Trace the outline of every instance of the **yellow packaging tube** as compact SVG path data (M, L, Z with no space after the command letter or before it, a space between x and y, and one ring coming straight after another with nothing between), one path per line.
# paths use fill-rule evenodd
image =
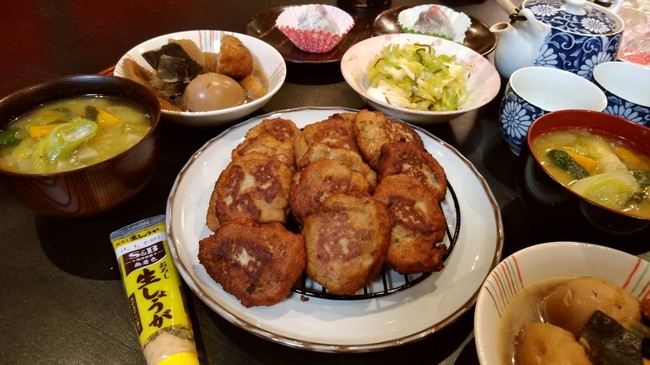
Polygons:
M160 215L136 222L111 233L110 237L118 262L128 300L134 317L136 330L148 365L186 365L199 364L190 318L186 309L181 286L181 280L170 256L164 222L166 216Z

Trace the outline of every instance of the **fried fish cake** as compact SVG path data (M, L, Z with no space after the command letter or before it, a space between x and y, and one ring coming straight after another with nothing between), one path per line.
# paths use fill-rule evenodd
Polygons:
M442 243L445 234L446 220L437 201L429 190L415 178L404 174L386 176L380 181L375 192L374 197L388 206L394 223L391 232L390 244L386 260L387 265L402 274L408 274L439 271L444 267L443 258L448 248Z
M272 118L264 120L257 125L253 127L247 132L244 140L232 151L231 156L233 160L249 155L264 156L278 159L289 166L293 171L295 168L294 145L295 139L302 133L292 120L280 118Z
M249 75L253 70L253 57L248 48L237 38L231 35L224 34L221 39L220 48L217 63L217 67L216 72L230 77L237 80Z
M356 142L361 154L367 162L372 168L377 169L379 165L379 160L382 146L386 143L393 142L407 142L412 143L421 148L424 148L423 141L417 132L410 126L400 121L389 117L383 113L376 111L360 110L357 114L354 120Z
M199 241L198 259L211 277L222 286L225 291L235 296L245 307L258 306L268 306L278 303L288 296L293 285L303 272L306 264L306 256L303 236L288 231L281 223L259 223L245 218L226 222L212 235Z
M291 186L293 172L287 165L275 159L269 158L244 158L237 160L233 160L220 175L215 184L209 204L206 220L207 225L213 232L224 222L239 218L246 218L261 222L276 222L286 223L289 193Z
M378 171L381 178L391 175L404 174L417 178L429 188L438 201L444 200L447 189L447 183L445 171L436 159L426 150L411 143L401 142L392 142L382 145L381 150Z
M362 174L366 179L370 187L370 192L374 191L374 189L377 183L377 173L365 162L360 154L354 151L344 148L334 148L321 144L311 145L308 155L306 156L303 167L312 162L320 160L334 160L339 163L346 166L352 170Z
M246 157L261 158L271 158L280 161L289 167L292 171L295 170L294 153L293 144L281 141L271 135L261 134L254 137L246 138L232 151L231 156L233 161Z
M340 148L358 152L354 131L354 126L350 119L347 119L340 114L333 114L327 119L305 126L302 132L295 141L296 163L299 168L303 167L311 160L312 148L316 146L325 146L336 149Z
M295 124L292 120L281 118L270 118L264 120L252 128L246 133L245 138L252 138L263 134L265 135L269 135L282 142L294 143L294 141L301 133L300 129Z
M368 196L354 196L342 194L334 194L325 200L319 212L307 216L301 233L304 237L307 256L306 272L308 276L334 294L345 295L353 295L369 283L380 271L387 253L392 223L388 209L384 204Z
M334 160L317 160L309 164L299 172L294 175L289 197L289 206L294 217L299 224L303 223L306 216L319 210L322 203L331 195L337 193L345 193L353 195L369 195L370 191L370 187L365 177L361 174Z

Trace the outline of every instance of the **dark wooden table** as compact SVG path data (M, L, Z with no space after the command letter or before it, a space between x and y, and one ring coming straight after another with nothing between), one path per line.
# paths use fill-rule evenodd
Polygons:
M144 364L109 238L109 232L138 220L165 212L166 200L177 173L194 151L225 128L198 130L167 123L163 120L162 129L164 148L156 175L147 188L123 207L92 218L66 219L36 215L20 205L0 186L0 334L0 364ZM246 2L230 0L117 0L106 2L93 0L35 1L10 0L4 2L0 14L0 98L21 88L64 75L98 72L112 65L131 47L149 38L176 31L198 29L219 29L243 33L246 22L256 14L275 6L299 3L295 1L262 0ZM432 133L454 146L474 164L487 181L501 209L505 235L504 256L528 245L547 241L570 240L599 243L637 254L647 250L648 230L632 235L621 236L603 233L583 221L569 221L537 207L517 191L521 165L499 135L496 117L498 98L478 111L469 113L448 123L426 128ZM455 322L430 336L417 342L376 352L356 354L317 353L283 346L255 336L219 317L188 291L188 297L202 364L375 364L382 363L478 364L472 336L473 310L468 311ZM336 64L288 64L287 83L259 113L305 106L367 107L361 98L345 83ZM508 18L493 0L478 4L446 3L479 19L488 25ZM393 1L392 5L413 4L405 1Z

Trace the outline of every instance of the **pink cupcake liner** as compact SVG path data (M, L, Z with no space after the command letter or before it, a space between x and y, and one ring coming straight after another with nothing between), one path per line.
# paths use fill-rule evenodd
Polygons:
M352 17L344 11L336 7L322 4L313 4L289 7L279 15L276 21L276 27L299 49L306 52L315 53L323 53L328 52L335 48L354 25L354 21ZM313 15L317 11L327 13L327 17L322 18L318 18L321 24L305 24L303 17L307 14ZM330 19L328 24L322 24L324 18Z

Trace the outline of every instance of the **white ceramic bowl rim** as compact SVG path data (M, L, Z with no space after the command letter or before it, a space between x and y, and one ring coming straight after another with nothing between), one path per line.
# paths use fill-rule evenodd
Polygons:
M594 67L593 74L593 78L598 85L609 92L627 101L646 107L650 107L650 68L642 65L627 62L613 61L598 64Z
M513 72L509 80L510 86L515 93L531 104L547 112L568 109L580 109L598 111L603 111L607 105L607 100L603 91L596 85L590 81L574 73L564 70L550 67L528 66L519 69Z

